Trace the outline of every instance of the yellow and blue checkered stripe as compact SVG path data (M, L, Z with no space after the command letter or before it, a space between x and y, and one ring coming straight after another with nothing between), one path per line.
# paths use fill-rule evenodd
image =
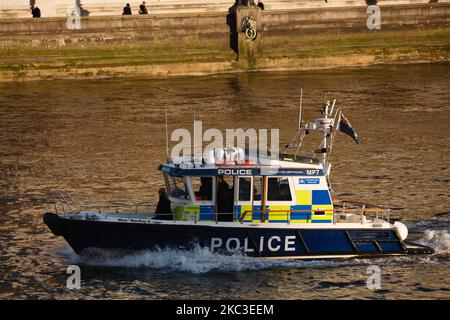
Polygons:
M256 212L254 211L258 211L262 210L262 206L261 205L257 205L253 206L253 209L251 205L235 205L234 208L234 221L239 221L246 211L250 211L245 215L244 222L260 222L262 217L262 212ZM267 212L266 215L266 219L267 221L268 214ZM253 210L254 212L250 212Z
M265 221L275 223L285 223L289 221L293 223L331 223L333 218L333 207L330 195L328 190L296 190L297 201L297 205L266 205L266 210L270 210L265 213ZM255 212L261 210L261 205L255 205L253 208L254 213L248 212L243 221L246 222L261 222L262 212ZM251 205L234 205L234 221L239 221L244 212L253 210ZM322 212L316 214L316 210ZM275 212L270 212L271 209Z
M270 210L265 213L265 221L275 223L285 223L289 221L293 223L331 223L333 218L333 207L330 195L328 190L296 190L297 205L266 205L266 210ZM215 221L215 205L177 205L172 208L177 220L188 220L190 215L198 215L198 221ZM245 211L249 211L245 217L244 222L261 222L263 212L256 212L262 209L262 205L257 205L253 206L253 213L251 205L234 205L234 221L239 221ZM316 211L322 212L317 214Z
M328 190L296 190L297 202L299 206L309 207L311 213L310 220L311 223L331 223L333 219L333 207L331 198ZM324 211L324 214L316 214L315 211Z
M215 216L214 211L215 205L189 205L185 206L181 205L172 206L172 210L175 215L176 220L188 220L189 216L196 215L198 216L198 221L215 221Z
M214 211L215 207L214 205L200 205L200 211L199 213L200 221L215 221L215 215Z

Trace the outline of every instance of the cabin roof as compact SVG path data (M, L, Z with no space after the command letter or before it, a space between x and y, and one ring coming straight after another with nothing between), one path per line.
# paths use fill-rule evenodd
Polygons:
M176 176L221 176L225 175L242 176L269 176L273 175L282 176L323 176L324 172L321 164L312 164L284 161L278 161L278 163L273 163L270 165L253 164L245 165L236 165L230 164L216 165L218 164L209 165L201 164L195 165L191 163L188 164L184 163L178 165L173 163L161 164L158 169L161 172Z

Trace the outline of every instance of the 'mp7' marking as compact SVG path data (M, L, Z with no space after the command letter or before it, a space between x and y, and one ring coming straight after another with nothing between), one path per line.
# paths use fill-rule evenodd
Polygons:
M320 174L320 170L316 169L307 169L306 171L307 175L318 175Z

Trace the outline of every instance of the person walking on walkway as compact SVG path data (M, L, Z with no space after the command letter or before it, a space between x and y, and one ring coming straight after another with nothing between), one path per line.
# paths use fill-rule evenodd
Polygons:
M31 11L33 19L34 18L40 18L41 16L41 12L39 8L37 7L35 3L33 3L32 6Z
M141 5L139 7L139 14L148 14L148 12L146 7L146 3L144 0Z
M262 1L260 0L258 0L257 6L261 8L261 10L264 10L264 5Z

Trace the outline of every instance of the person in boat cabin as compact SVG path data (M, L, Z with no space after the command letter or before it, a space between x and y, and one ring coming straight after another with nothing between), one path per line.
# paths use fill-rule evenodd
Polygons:
M164 220L170 220L172 219L171 210L170 200L169 200L167 192L164 187L158 190L159 195L159 199L156 210L155 211L155 219Z
M200 198L200 200L212 200L212 178L210 177L200 177L201 183L198 194Z
M251 183L249 179L241 178L239 184L239 200L242 201L249 201L250 199L250 197Z
M219 213L218 217L218 221L232 221L233 219L232 214L228 215L229 214L219 214L222 213L230 213L233 211L229 209L232 208L232 200L231 190L228 183L224 180L223 176L217 176L218 185L217 186L217 213Z

